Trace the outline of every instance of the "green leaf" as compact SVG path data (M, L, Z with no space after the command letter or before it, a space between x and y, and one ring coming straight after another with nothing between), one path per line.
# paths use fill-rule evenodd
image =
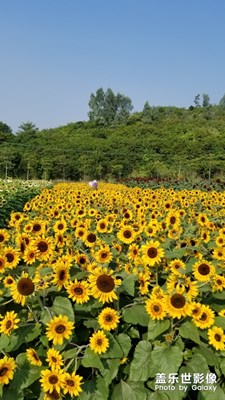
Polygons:
M193 356L190 361L186 364L193 372L207 373L209 370L208 365L205 358L198 352L198 348L195 348Z
M27 343L33 340L41 334L41 324L38 323L37 322L33 328L32 326L29 332L28 331L25 337L25 342Z
M123 281L122 286L127 293L132 296L134 296L135 290L135 281L137 280L137 276L133 275L130 275L126 277Z
M121 380L119 384L115 386L115 387L112 394L111 400L143 400L146 398L147 392L143 385L139 382L129 382L129 383L122 380Z
M149 393L146 400L168 400L169 398L165 393L155 392L153 393Z
M154 377L156 373L160 371L166 374L169 374L172 370L175 374L177 372L183 360L183 355L182 353L179 345L175 345L170 347L157 347L152 351L151 356L151 363L152 361L151 367L154 372Z
M224 358L221 362L220 367L220 368L222 372L224 376L225 374L225 360Z
M134 328L136 327L131 327L129 331L128 332L130 337L133 338L138 338L138 339L140 338L140 334L138 330L139 329Z
M170 326L170 320L166 319L161 321L158 321L150 319L148 326L148 331L147 338L148 340L152 340L156 338L161 335L164 331L168 330Z
M60 314L64 316L64 315L68 317L69 321L74 322L74 313L72 305L69 299L61 296L59 296L55 298L53 305L51 308L51 311L55 313L56 315L60 315Z
M173 259L182 258L186 251L186 249L184 248L178 248L180 249L175 249L171 251L172 250L165 250L165 257L171 259Z
M10 386L13 388L20 388L20 390L26 388L32 384L35 381L40 378L40 373L43 368L43 367L36 366L30 365L30 364L27 359L26 354L27 353L20 353L16 358L17 368L16 368L14 376Z
M98 377L96 383L96 388L95 393L93 397L93 400L104 400L108 399L109 391L108 385L107 384L103 377L99 376Z
M123 350L122 350L120 345L117 340L117 339L116 335L115 337L110 333L108 331L107 336L109 340L109 347L106 353L102 354L101 357L104 358L122 358L124 355Z
M216 316L215 318L215 322L214 324L218 327L220 327L225 330L225 318L220 316Z
M198 400L225 400L225 394L223 389L217 385L216 391L215 392L211 391L201 390L198 395Z
M109 385L114 378L116 377L118 370L120 366L120 359L111 359L105 360L103 359L102 361L103 365L102 376L103 376L106 383L107 384Z
M69 350L68 350L64 352L63 351L63 356L64 360L66 360L74 358L77 356L77 348L73 348Z
M180 327L179 332L181 336L187 339L191 339L193 341L198 344L200 344L200 339L198 329L193 322L189 321L185 321Z
M149 321L149 317L145 309L144 305L132 305L134 306L124 309L123 313L123 317L124 321L130 323L134 324L138 324L142 326L148 326Z
M20 391L19 393L19 388L12 389L8 387L4 387L2 397L0 397L0 399L5 400L10 400L14 399L19 400L24 400L24 397L22 393Z
M150 376L152 362L151 357L152 347L149 341L140 341L135 348L134 357L131 363L130 370L130 375L129 377L131 381L146 381Z
M97 320L93 318L94 319L89 319L85 321L83 321L83 325L87 327L88 328L94 328L92 329L97 330L99 327L99 325Z
M99 355L95 353L89 347L85 349L84 355L81 362L84 367L89 368L94 368L103 369L103 366L101 361Z
M131 348L131 340L129 336L123 333L120 333L116 338L116 339L120 346L123 353L123 357L126 357L128 354Z
M194 348L193 351L202 355L206 361L208 365L213 366L218 366L220 360L218 354L212 350L204 344L200 344L199 348Z
M214 298L224 300L225 298L225 290L221 291L223 292L219 292L213 293L213 296Z
M8 336L3 334L1 334L0 341L0 350L5 350L5 349L10 342L10 340Z

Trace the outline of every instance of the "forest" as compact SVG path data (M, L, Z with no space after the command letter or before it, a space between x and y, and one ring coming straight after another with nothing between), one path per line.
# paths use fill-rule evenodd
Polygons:
M225 110L224 97L217 106L210 104L209 96L205 94L196 96L193 105L187 108L183 108L172 106L152 106L146 101L142 112L133 112L132 101L119 93L115 94L109 88L105 93L102 88L97 90L96 94L91 93L89 105L88 121L79 121L55 128L39 130L31 121L23 122L16 133L12 133L12 129L4 122L0 122L0 178L7 178L69 180L78 181L93 178L101 180L108 180L116 178L137 177L162 177L191 178L198 177L209 179L216 177L223 177L225 173Z

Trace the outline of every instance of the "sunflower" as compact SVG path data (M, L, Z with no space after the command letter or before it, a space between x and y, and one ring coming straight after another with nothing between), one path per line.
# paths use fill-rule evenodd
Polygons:
M217 260L221 261L225 261L225 248L223 247L215 247L217 248L213 249L213 253L212 257Z
M45 238L46 237L41 237L34 241L34 249L38 251L39 252L38 257L38 259L42 261L42 260L47 261L53 253L54 248L54 244L53 239L49 237Z
M212 278L212 292L219 291L223 291L221 290L225 289L225 277L222 275L215 274Z
M13 331L18 328L18 323L20 320L18 317L17 313L13 312L15 311L9 311L11 312L6 312L6 314L2 321L0 323L0 333L2 333L8 336L10 336L12 332Z
M84 281L78 281L76 278L74 282L70 281L66 286L66 288L68 295L69 298L72 298L72 300L79 304L82 304L86 302L90 299L89 294L89 286L87 282L83 280Z
M10 357L5 356L1 359L0 360L0 385L6 384L6 386L9 382L9 381L13 379L14 373L16 366L15 360L14 359Z
M130 245L128 251L127 255L128 255L129 260L133 260L138 256L139 252L139 246L135 243L134 243Z
M117 234L117 238L122 242L126 244L130 244L135 240L136 234L136 233L131 225L125 225L119 230Z
M176 318L180 319L182 317L188 316L191 310L191 306L187 299L185 295L180 293L176 293L169 295L165 295L165 308L167 312L172 318Z
M218 315L224 317L225 317L225 309L223 309L219 311Z
M85 241L84 241L86 246L90 247L94 247L96 244L97 239L97 235L93 232L87 232L85 239Z
M108 230L108 224L109 224L107 220L105 219L100 219L97 223L96 230L100 233L106 233Z
M68 339L71 335L74 328L74 323L70 321L68 321L68 317L64 315L64 316L60 314L58 317L56 316L48 323L47 324L47 331L46 335L48 339L49 340L53 340L53 345L58 345L56 344L62 345L64 339Z
M98 321L101 328L109 331L117 328L119 322L119 318L120 318L116 310L113 309L109 307L105 307L101 312L98 317Z
M161 320L165 318L166 316L166 311L165 306L163 301L158 299L155 297L151 297L151 298L147 300L145 304L145 308L147 312L153 320Z
M172 272L175 274L179 275L186 270L186 268L185 264L182 260L178 259L176 259L172 260L169 264L169 266Z
M26 350L26 354L27 358L31 365L40 366L42 365L42 362L39 357L35 349L33 348L29 348L27 349Z
M57 370L61 368L62 365L63 367L63 358L59 351L53 348L49 348L47 352L47 356L46 361L48 362L49 366L52 370Z
M98 330L97 332L93 333L89 340L90 344L90 349L99 354L104 353L106 352L108 347L109 347L109 341L105 334L102 330Z
M195 263L192 268L192 272L195 278L196 279L201 282L205 282L210 280L210 279L215 273L215 268L212 264L212 263L203 259L202 260Z
M59 260L53 265L52 284L57 286L58 290L61 290L67 283L70 277L69 268L63 261Z
M84 241L85 241L87 234L85 227L77 227L74 234L76 238L81 240Z
M63 378L63 390L64 394L70 393L70 396L79 396L79 395L82 391L81 386L83 377L80 376L73 372L70 374L67 372L65 372Z
M10 236L6 229L0 229L0 246L5 243L10 239Z
M44 221L37 219L39 220L34 220L31 222L32 226L31 229L31 233L37 236L40 235L44 234L46 230L46 225Z
M53 391L50 393L48 390L45 394L44 392L44 396L43 400L62 400L62 398L60 394L61 393L58 393L54 388Z
M87 255L83 253L80 254L80 252L76 257L76 261L78 265L82 268L86 269L87 265L88 265L89 259Z
M55 223L53 228L54 230L57 234L60 233L62 234L63 233L67 230L67 225L65 220L64 219L60 219L62 220L59 220Z
M27 273L23 271L21 277L11 285L10 290L11 294L13 298L16 303L20 303L23 307L25 303L27 298L34 293L35 287L34 283Z
M177 291L182 294L185 294L188 299L191 300L198 295L198 290L197 281L191 281L190 277L189 277L184 274L177 275L175 272L174 274L170 274L167 278L166 284L168 292L173 292L173 290Z
M10 288L11 286L15 281L13 276L9 275L5 277L3 281L5 287Z
M23 259L26 263L27 265L31 265L36 262L40 253L38 250L33 248L33 242L30 242L28 246L25 249L23 255Z
M119 279L115 279L113 275L113 270L109 270L106 268L100 267L96 267L90 274L88 279L90 284L89 286L90 290L90 294L101 302L103 303L107 302L111 302L118 299L118 297L115 292L115 290L116 286L121 285L121 280Z
M62 370L50 370L46 369L42 371L41 370L41 375L40 382L42 387L44 391L49 393L53 393L54 389L57 393L61 393L60 392L63 387L64 377L64 371Z
M161 259L164 255L164 250L160 248L159 249L160 243L157 241L155 241L155 242L152 240L148 242L146 242L146 244L141 246L142 256L143 263L146 265L153 266L161 261Z
M0 273L4 273L5 271L7 260L5 256L0 255Z
M195 325L201 329L203 329L210 328L214 323L215 319L215 315L213 310L211 310L209 306L203 304L202 306L201 304L201 313L197 317L193 317L193 321Z
M166 224L168 229L173 229L177 230L180 224L180 215L178 211L174 210L171 209L168 213L166 219Z
M5 267L8 268L12 269L16 267L18 264L20 260L19 251L12 247L7 247L5 248L4 249L4 256L6 259L6 263Z
M225 351L225 335L223 329L219 327L215 326L213 328L209 329L208 328L208 332L209 344L210 344L217 350Z
M110 250L109 246L105 246L96 252L95 253L95 258L97 262L102 263L107 263L111 261L113 256Z

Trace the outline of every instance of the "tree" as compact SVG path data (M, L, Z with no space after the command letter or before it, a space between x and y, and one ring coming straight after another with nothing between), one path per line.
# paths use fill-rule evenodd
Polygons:
M9 139L13 139L14 135L13 137L12 129L6 124L1 121L0 122L0 143L6 142L11 140Z
M224 107L225 107L225 93L224 95L219 102L219 106Z
M106 92L100 87L96 92L96 94L91 93L89 103L90 110L88 114L90 121L95 121L99 124L106 126L111 125L115 123L122 123L126 121L130 114L133 109L133 106L130 98L119 93L115 94L113 92L109 87Z
M204 107L206 107L210 106L210 99L209 95L204 93L202 96L203 100L202 105Z
M36 125L29 121L23 123L19 126L19 130L17 131L17 135L20 135L31 138L35 138L37 133L39 130L36 126Z
M194 101L195 107L199 107L197 108L201 107L200 104L200 94L199 94L195 96Z

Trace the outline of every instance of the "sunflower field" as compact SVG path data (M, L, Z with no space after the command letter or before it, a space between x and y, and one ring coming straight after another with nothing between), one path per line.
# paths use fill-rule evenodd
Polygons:
M83 183L59 183L51 188L43 188L40 193L25 203L22 211L12 210L7 227L0 228L0 398L4 400L64 400L76 398L83 400L180 400L184 399L213 400L225 400L225 192L193 190L156 189L131 188L121 184L100 183L97 191Z

